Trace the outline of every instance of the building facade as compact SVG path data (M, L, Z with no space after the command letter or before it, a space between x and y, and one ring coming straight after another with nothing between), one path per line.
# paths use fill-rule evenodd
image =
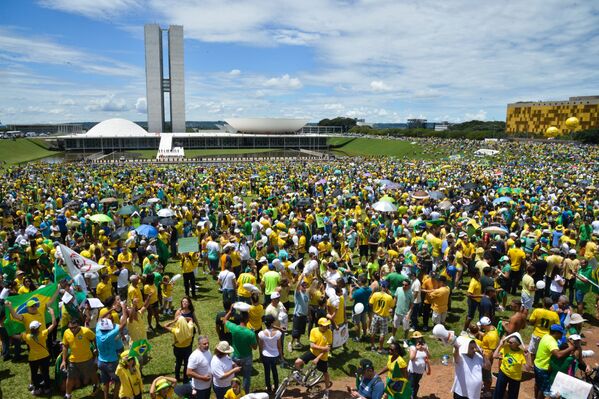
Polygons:
M146 24L144 28L145 58L146 70L146 94L148 122L148 132L160 133L165 131L166 122L165 113L165 93L169 93L171 127L173 132L185 132L185 106L184 73L183 26L171 25L168 29L168 76L164 76L162 29L158 24Z
M588 96L584 97L571 97L566 101L526 102L520 102L508 104L506 116L506 133L532 133L542 135L548 127L553 126L559 129L561 135L570 133L570 129L566 125L566 120L570 117L577 117L580 123L580 127L576 130L585 130L595 128L599 128L599 96Z

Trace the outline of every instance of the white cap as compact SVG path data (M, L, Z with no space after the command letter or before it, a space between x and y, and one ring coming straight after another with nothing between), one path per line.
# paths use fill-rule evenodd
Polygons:
M574 341L576 341L581 340L581 336L578 334L573 334L569 336L569 340L570 339Z
M270 299L277 299L281 297L279 296L281 296L279 292L276 291L272 293L270 297L272 298Z
M463 231L459 233L458 237L465 237L467 235L465 231L464 233Z
M570 249L568 253L571 255L576 255L576 250L574 249Z
M99 320L100 330L105 331L110 331L114 328L113 324L111 320L107 318L103 318Z
M258 263L266 263L268 261L266 257L264 256L262 256L258 261Z
M487 326L492 324L490 318L485 316L486 317L482 317L479 322L481 326Z
M29 328L30 330L34 329L38 329L41 325L40 321L34 320L29 324Z

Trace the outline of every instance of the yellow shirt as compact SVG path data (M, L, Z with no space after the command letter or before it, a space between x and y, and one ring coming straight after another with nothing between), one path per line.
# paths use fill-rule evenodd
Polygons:
M535 326L533 333L534 336L541 337L549 333L550 325L556 324L560 324L560 320L558 314L554 311L548 309L540 308L535 308L530 317L529 322Z
M69 328L63 333L63 344L67 345L71 353L68 360L72 363L78 363L85 362L91 359L93 356L92 352L90 348L90 343L94 342L96 337L94 332L93 332L88 328L82 326L76 336Z
M163 298L169 298L172 296L173 290L173 284L169 283L165 284L166 283L161 283L161 287L162 295Z
M237 393L236 395L233 389L234 388L229 388L226 392L224 398L227 399L238 399L244 396L245 396L245 391L242 389L241 388L238 394Z
M369 303L372 307L374 313L382 317L389 317L390 312L394 305L394 300L392 296L384 292L379 291L374 293L369 299Z
M322 333L318 327L314 327L310 333L309 342L319 346L328 346L332 345L333 340L332 331L329 329ZM311 353L317 356L322 352L321 350L310 348ZM328 352L325 352L321 358L324 361L328 360Z
M333 322L338 326L342 325L345 321L345 310L344 297L340 295L339 299L339 303L337 307L336 308L335 318L334 316ZM328 302L328 306L334 307L333 306L330 301L329 299Z
M119 364L115 372L116 375L118 376L120 381L119 398L133 398L138 395L141 395L143 386L143 383L139 366L136 359L136 364L135 371L132 371L131 369L123 367Z
M387 366L388 372L387 376L389 379L393 379L393 375L392 374L395 367L396 362L401 369L407 368L407 364L405 360L400 356L399 356L394 360L392 360L392 356L390 355L389 355L386 366Z
M524 262L526 256L525 252L521 249L516 247L509 249L507 255L510 259L510 264L512 272L513 271L519 271L523 262Z
M128 295L127 297L129 304L132 304L134 299L137 299L137 305L140 309L143 306L144 302L140 289L133 286L134 285L129 285L128 291Z
M158 292L156 286L153 284L146 284L144 287L144 293L146 297L150 297L150 299L148 304L151 305L157 302L158 302Z
M30 291L30 289L25 286L21 286L18 291L18 293L19 295L29 293Z
M482 339L482 345L481 347L483 351L485 356L491 356L494 351L497 347L499 343L499 336L497 330L493 327L491 330L485 333Z
M522 377L522 369L526 362L526 358L524 353L522 350L512 351L508 345L504 345L501 350L502 359L500 367L501 371L508 377L516 381L520 381Z
M262 326L262 318L264 315L264 308L262 304L252 305L251 306L248 312L249 316L249 321L248 319L247 327L255 331L261 330Z
M249 273L244 273L240 274L237 280L237 294L242 297L249 298L252 294L242 286L245 284L251 284L256 285L256 277Z
M429 299L431 306L432 311L438 314L446 313L448 309L448 301L450 293L450 288L446 286L444 287L440 287L429 293Z
M46 306L40 303L37 313L33 314L26 312L22 314L24 327L26 332L29 333L30 331L29 326L32 321L38 321L41 325L40 329L46 330L45 314L46 310Z
M480 295L482 295L482 287L480 281L475 280L477 279L472 278L470 281L469 287L467 292L471 294L471 295L475 295L479 297L475 297L471 299L475 301L476 302L480 302L481 298Z
M121 262L125 268L126 268L130 271L132 271L132 253L129 251L124 251L119 254L117 258L117 261Z
M193 260L192 261L191 257L185 257L182 262L182 267L183 273L189 273L194 271L195 266Z
M48 329L39 332L36 338L30 333L22 333L21 336L28 346L29 349L28 358L29 361L34 361L38 360L43 359L50 356L47 349L47 345Z
M99 282L96 288L96 294L97 298L101 300L103 302L109 297L112 295L112 285L109 283L107 284L103 282Z

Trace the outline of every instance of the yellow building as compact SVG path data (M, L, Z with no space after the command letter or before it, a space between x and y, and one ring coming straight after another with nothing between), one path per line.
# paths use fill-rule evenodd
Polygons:
M568 101L526 102L520 102L508 104L507 108L506 123L506 133L530 133L543 134L549 126L554 126L559 129L560 134L567 134L571 131L566 126L566 119L573 116L579 119L580 125L576 130L585 130L593 128L599 128L599 96L588 96L584 97L570 97Z

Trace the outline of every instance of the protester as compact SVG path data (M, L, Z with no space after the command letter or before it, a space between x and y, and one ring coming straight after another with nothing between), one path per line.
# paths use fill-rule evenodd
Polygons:
M264 368L265 385L268 392L276 392L279 385L279 379L277 365L283 358L282 356L283 352L281 336L282 338L282 334L280 331L273 328L275 320L271 314L264 317L264 323L266 328L258 333L258 340L260 355ZM274 384L275 385L271 385L271 372Z

